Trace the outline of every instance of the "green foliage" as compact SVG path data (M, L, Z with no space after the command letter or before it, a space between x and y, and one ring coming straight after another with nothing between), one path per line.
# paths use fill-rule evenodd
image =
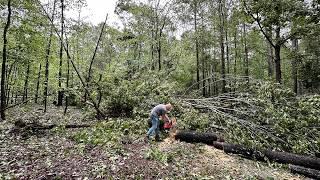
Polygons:
M228 132L227 136L234 141L254 148L259 147L281 149L287 151L304 154L311 154L320 150L319 139L320 134L317 126L320 124L320 113L319 108L320 106L319 95L305 96L296 98L291 90L277 84L268 83L264 83L259 85L256 92L257 97L250 100L261 108L254 117L247 117L246 121L250 121L259 126L266 126L268 130L264 131L259 131L233 123L228 123Z
M116 144L120 143L120 142L124 136L124 134L129 133L126 135L130 137L137 136L138 136L144 133L145 133L146 125L145 121L144 121L140 119L135 121L131 120L121 119L117 119L115 120L110 120L107 122L102 122L91 128L83 130L77 133L72 137L76 142L81 143L93 145L104 145L114 147L116 147Z
M169 163L173 161L173 154L172 154L168 152L163 152L156 147L150 147L152 148L148 149L144 156L146 159L159 161L160 162L164 164L165 164Z
M173 96L176 89L175 83L170 83L161 72L149 71L148 73L138 74L128 80L120 80L120 78L110 76L102 82L104 87L108 87L103 94L103 99L105 99L102 105L104 110L105 108L109 114L116 117L121 116L141 116L145 117L147 109L149 114L149 110L154 104L159 103L167 103L172 101L171 97Z

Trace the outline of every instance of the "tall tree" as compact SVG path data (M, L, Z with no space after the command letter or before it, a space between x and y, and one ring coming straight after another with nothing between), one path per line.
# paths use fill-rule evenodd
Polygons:
M46 47L46 52L45 63L46 61L45 69L45 73L44 90L44 112L48 111L47 110L47 100L48 94L49 76L49 61L51 50L51 46L53 35L54 28L52 25L50 28L50 34L48 40L47 49ZM51 20L53 21L55 16L56 0L54 0L53 7L52 15L51 16Z
M3 120L5 120L6 99L6 92L5 88L6 78L5 80L6 72L7 53L7 45L8 43L7 36L11 21L11 15L12 11L11 6L11 0L8 0L8 5L7 3L8 9L7 21L3 32L3 55L2 53L3 59L2 63L1 80L1 112L0 112L2 121Z
M301 18L305 18L304 13L304 5L302 1L296 0L280 0L276 1L270 0L243 0L243 6L245 7L246 13L252 17L258 25L259 29L268 41L274 50L275 56L275 70L276 80L278 83L282 83L281 60L281 49L284 44L290 39L300 33L298 29L293 30L293 29L284 35L280 34L286 29L290 29L289 22L294 21L300 18L300 22L303 21ZM275 34L275 38L266 32L271 29Z
M292 49L295 53L293 54L295 54L291 62L292 64L292 74L293 88L293 92L298 93L298 75L297 60L298 46L298 42L297 38L292 38Z
M63 99L64 93L64 91L62 89L62 72L63 54L63 43L61 40L60 44L59 59L60 59L59 64L59 68L58 83L59 87L58 96L58 100L57 104L58 106L62 106ZM64 38L64 6L64 0L62 0L60 1L61 5L61 36L60 34L62 41Z
M225 55L224 38L225 33L224 30L224 17L225 19L224 12L225 0L219 0L219 22L220 40L220 48L221 64L221 68L222 86L222 92L225 93L226 91L226 82L225 77L226 79L225 72Z

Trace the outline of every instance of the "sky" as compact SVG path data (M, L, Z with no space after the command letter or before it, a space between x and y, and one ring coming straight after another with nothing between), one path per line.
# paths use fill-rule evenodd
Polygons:
M116 5L117 0L87 0L87 4L88 6L84 8L82 17L85 18L85 21L88 21L95 25L99 23L104 21L107 13L108 13L108 19L107 23L110 25L115 25L116 27L119 22L119 20L116 14L114 14L114 10Z

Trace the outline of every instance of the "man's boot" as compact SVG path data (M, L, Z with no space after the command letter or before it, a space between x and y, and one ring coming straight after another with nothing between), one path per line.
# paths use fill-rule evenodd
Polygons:
M160 136L158 135L155 136L155 141L159 142L160 140L161 142Z

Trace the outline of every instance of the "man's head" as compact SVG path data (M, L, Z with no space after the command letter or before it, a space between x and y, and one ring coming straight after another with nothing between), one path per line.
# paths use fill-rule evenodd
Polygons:
M173 107L171 107L173 106L169 103L165 105L167 111L171 111Z

